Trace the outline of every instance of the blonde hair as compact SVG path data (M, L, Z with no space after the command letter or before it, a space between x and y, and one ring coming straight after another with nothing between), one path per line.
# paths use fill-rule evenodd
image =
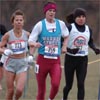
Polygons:
M12 24L14 20L16 15L22 15L23 17L23 19L25 19L25 15L24 15L23 11L22 11L19 9L17 10L12 14L11 18L11 22Z

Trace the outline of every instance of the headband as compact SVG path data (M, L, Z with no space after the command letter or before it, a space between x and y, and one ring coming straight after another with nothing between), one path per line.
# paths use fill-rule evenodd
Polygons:
M57 7L55 3L49 3L45 5L43 9L44 13L45 13L50 9L54 9L56 12Z

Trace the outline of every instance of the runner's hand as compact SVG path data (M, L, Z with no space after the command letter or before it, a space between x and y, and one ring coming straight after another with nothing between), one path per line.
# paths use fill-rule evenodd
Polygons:
M94 50L96 55L100 54L100 49L95 48L97 49Z
M5 55L8 56L13 55L13 51L9 49L6 49L4 52Z
M33 63L34 59L34 58L31 54L30 57L29 55L27 59L28 63Z

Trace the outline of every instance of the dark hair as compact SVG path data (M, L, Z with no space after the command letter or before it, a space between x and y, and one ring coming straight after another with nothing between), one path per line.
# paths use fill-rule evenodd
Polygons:
M45 6L49 3L57 4L56 3L54 0L47 0L45 1L44 2L44 6Z
M76 8L75 10L66 16L66 21L69 23L73 23L76 17L80 16L81 15L85 16L86 18L86 10L82 8Z
M86 17L86 10L82 8L76 8L73 13L74 15L74 19L79 16L82 15Z
M67 15L66 18L67 23L71 24L72 23L74 22L74 18L73 13L71 13Z
M4 25L0 24L0 31L3 36L7 31L6 27Z

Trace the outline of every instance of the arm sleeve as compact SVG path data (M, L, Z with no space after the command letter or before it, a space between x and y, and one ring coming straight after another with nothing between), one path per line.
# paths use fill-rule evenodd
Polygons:
M72 26L68 24L69 25L66 25L68 29L69 33L69 35L72 28ZM61 37L61 47L62 47L64 39L65 38Z
M69 33L68 29L64 22L60 20L59 23L60 21L61 31L62 37L66 37L70 34Z
M38 38L38 35L41 33L42 29L42 25L41 21L37 23L34 27L29 37L28 43L29 42L36 42Z
M92 35L92 31L89 27L90 33L90 39L88 43L90 48L94 50L96 47L95 47Z

